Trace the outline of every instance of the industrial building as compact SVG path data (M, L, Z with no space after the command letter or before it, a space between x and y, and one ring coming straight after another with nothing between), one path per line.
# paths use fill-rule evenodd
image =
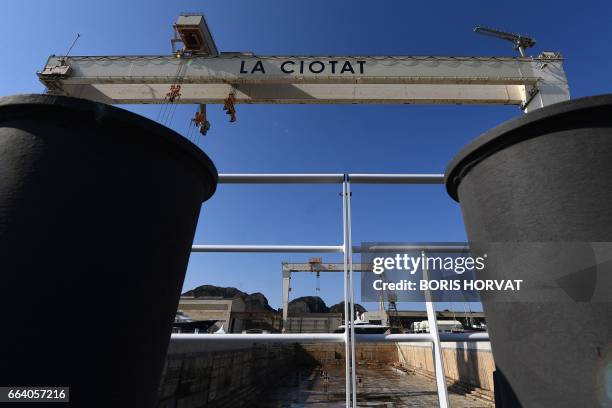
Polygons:
M203 298L181 297L179 304L178 311L187 316L195 321L216 320L216 325L219 327L223 326L225 332L230 333L240 333L243 329L243 320L236 317L236 313L245 312L245 303L239 298L228 299L218 298Z
M179 303L178 313L196 321L203 321L216 320L215 327L219 329L222 325L226 333L239 333L249 330L259 330L269 333L280 333L283 328L282 313L278 311L254 310L249 310L241 298L198 297L182 296ZM285 333L333 333L342 323L342 313L294 313L289 313L289 317L285 326Z
M333 333L341 325L343 320L342 313L289 313L285 329L285 333Z

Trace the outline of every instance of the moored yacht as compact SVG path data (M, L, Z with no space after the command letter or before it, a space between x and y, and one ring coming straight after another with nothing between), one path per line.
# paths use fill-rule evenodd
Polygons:
M374 324L367 320L363 319L362 315L357 312L357 318L354 322L354 329L355 333L360 334L383 334L387 332L390 328L390 326L379 324ZM345 333L345 325L340 325L333 333Z

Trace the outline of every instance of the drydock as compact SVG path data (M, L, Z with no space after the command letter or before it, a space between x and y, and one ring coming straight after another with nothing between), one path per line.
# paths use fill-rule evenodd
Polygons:
M327 344L269 344L257 343L231 346L208 342L205 347L191 343L172 343L164 372L160 393L159 408L167 408L179 406L187 408L206 406L220 407L231 406L256 407L345 407L344 349L341 345ZM358 407L433 407L439 405L431 346L425 343L370 343L358 345L356 351L356 390ZM494 364L488 343L483 343L478 347L470 347L466 344L457 347L451 343L445 343L444 352L451 407L493 407L493 374Z

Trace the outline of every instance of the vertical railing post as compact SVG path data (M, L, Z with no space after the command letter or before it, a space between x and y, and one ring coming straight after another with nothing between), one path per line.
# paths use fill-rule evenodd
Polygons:
M350 331L351 365L351 381L352 401L353 407L357 407L356 394L356 375L355 330L354 325L355 315L355 311L353 271L353 267L352 232L351 199L350 179L348 174L346 175L347 205L347 237L348 243L347 247L348 253L348 267L349 279L350 301Z
M351 388L352 384L351 377L351 353L349 333L350 326L349 309L348 303L349 297L349 286L348 265L349 247L347 223L347 192L346 175L342 183L342 216L343 220L342 224L343 228L343 263L344 268L343 272L344 284L344 323L345 329L344 333L345 353L345 400L347 408L351 408Z
M448 396L443 357L439 334L435 309L430 290L429 291L429 284L425 291L425 300L430 334L432 339L435 376L438 393L439 404L440 408L447 408L450 406ZM426 252L425 254L424 250L421 254L424 260L423 271L423 279L429 283Z

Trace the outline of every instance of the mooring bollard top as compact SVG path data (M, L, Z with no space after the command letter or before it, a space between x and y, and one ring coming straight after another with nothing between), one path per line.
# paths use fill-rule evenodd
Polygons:
M0 128L4 121L22 118L31 118L34 114L49 113L56 117L65 116L72 119L89 119L100 125L118 126L136 128L151 135L150 142L153 143L163 141L185 153L194 160L196 164L211 181L209 190L206 194L203 201L208 200L216 190L218 179L218 171L209 157L197 146L175 131L152 120L127 110L110 105L85 99L48 94L19 94L0 98Z
M484 133L472 141L462 149L455 156L448 165L445 174L445 183L448 194L455 200L459 202L458 189L460 182L470 170L478 163L496 152L516 143L564 128L576 128L593 126L600 122L607 122L607 126L612 126L612 93L566 101L544 107L505 122Z

